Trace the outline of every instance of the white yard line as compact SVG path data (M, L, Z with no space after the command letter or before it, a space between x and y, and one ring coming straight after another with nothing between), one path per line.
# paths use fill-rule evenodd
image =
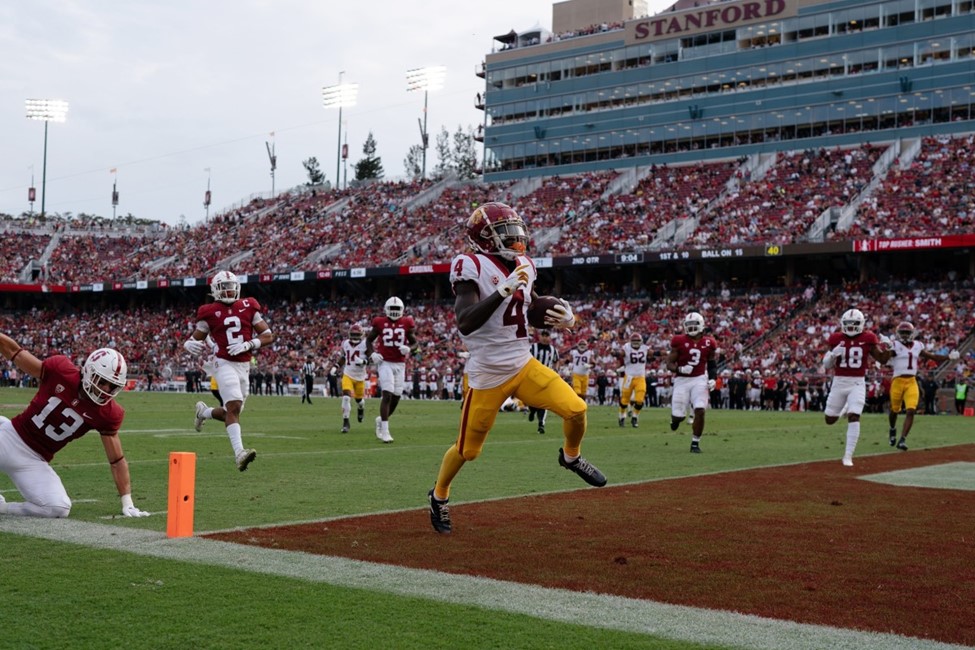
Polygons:
M170 539L160 532L127 528L70 520L51 520L0 516L0 532L22 535L145 556L224 567L232 569L452 603L470 605L550 620L629 632L647 634L708 645L732 646L757 650L820 650L827 647L836 650L949 650L960 646L906 637L789 622L747 615L590 593L581 593L488 579L294 552L268 549L199 538Z

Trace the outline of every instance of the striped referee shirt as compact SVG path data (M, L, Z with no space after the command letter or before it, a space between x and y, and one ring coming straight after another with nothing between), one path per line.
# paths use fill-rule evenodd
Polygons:
M554 346L550 344L545 344L536 342L531 344L530 349L532 356L544 365L550 368L554 368L559 358L558 352Z
M315 371L315 367L314 363L310 362L306 362L302 367L302 373L306 376L314 376Z

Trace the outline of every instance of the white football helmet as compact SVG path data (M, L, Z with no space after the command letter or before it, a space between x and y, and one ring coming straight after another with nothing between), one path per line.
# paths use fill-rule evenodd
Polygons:
M865 318L863 314L860 310L854 308L848 310L841 315L841 331L848 336L855 336L863 332L865 325Z
M683 323L683 331L689 336L697 336L703 333L705 324L703 316L697 312L690 312L685 317Z
M89 398L97 405L104 405L113 399L125 386L127 374L127 364L123 356L116 350L109 348L101 348L91 353L85 361L82 372L82 388Z
M237 277L234 273L227 271L220 271L211 279L210 286L212 297L217 301L229 304L235 303L240 297L240 283Z
M384 306L384 312L389 319L396 320L403 316L404 310L405 309L403 301L397 297L389 297Z

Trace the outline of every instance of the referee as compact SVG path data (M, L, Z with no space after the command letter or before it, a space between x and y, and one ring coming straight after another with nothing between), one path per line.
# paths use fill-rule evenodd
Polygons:
M313 390L313 386L315 371L315 365L312 356L308 356L302 367L302 373L304 381L304 392L302 396L302 404L306 402L311 405L311 395Z
M530 349L532 356L545 366L554 369L559 359L558 351L551 343L551 333L547 330L541 330L539 333L539 340L531 344ZM528 418L529 422L533 421L537 415L538 421L538 434L545 434L545 422L547 411L544 409L539 409L529 406L529 413Z

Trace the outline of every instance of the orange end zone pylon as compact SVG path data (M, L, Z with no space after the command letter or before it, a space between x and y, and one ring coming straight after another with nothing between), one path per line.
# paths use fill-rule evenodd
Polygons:
M167 536L171 538L176 537L191 537L193 533L193 523L195 492L195 468L196 454L191 452L171 452L169 466L168 500L167 517Z

